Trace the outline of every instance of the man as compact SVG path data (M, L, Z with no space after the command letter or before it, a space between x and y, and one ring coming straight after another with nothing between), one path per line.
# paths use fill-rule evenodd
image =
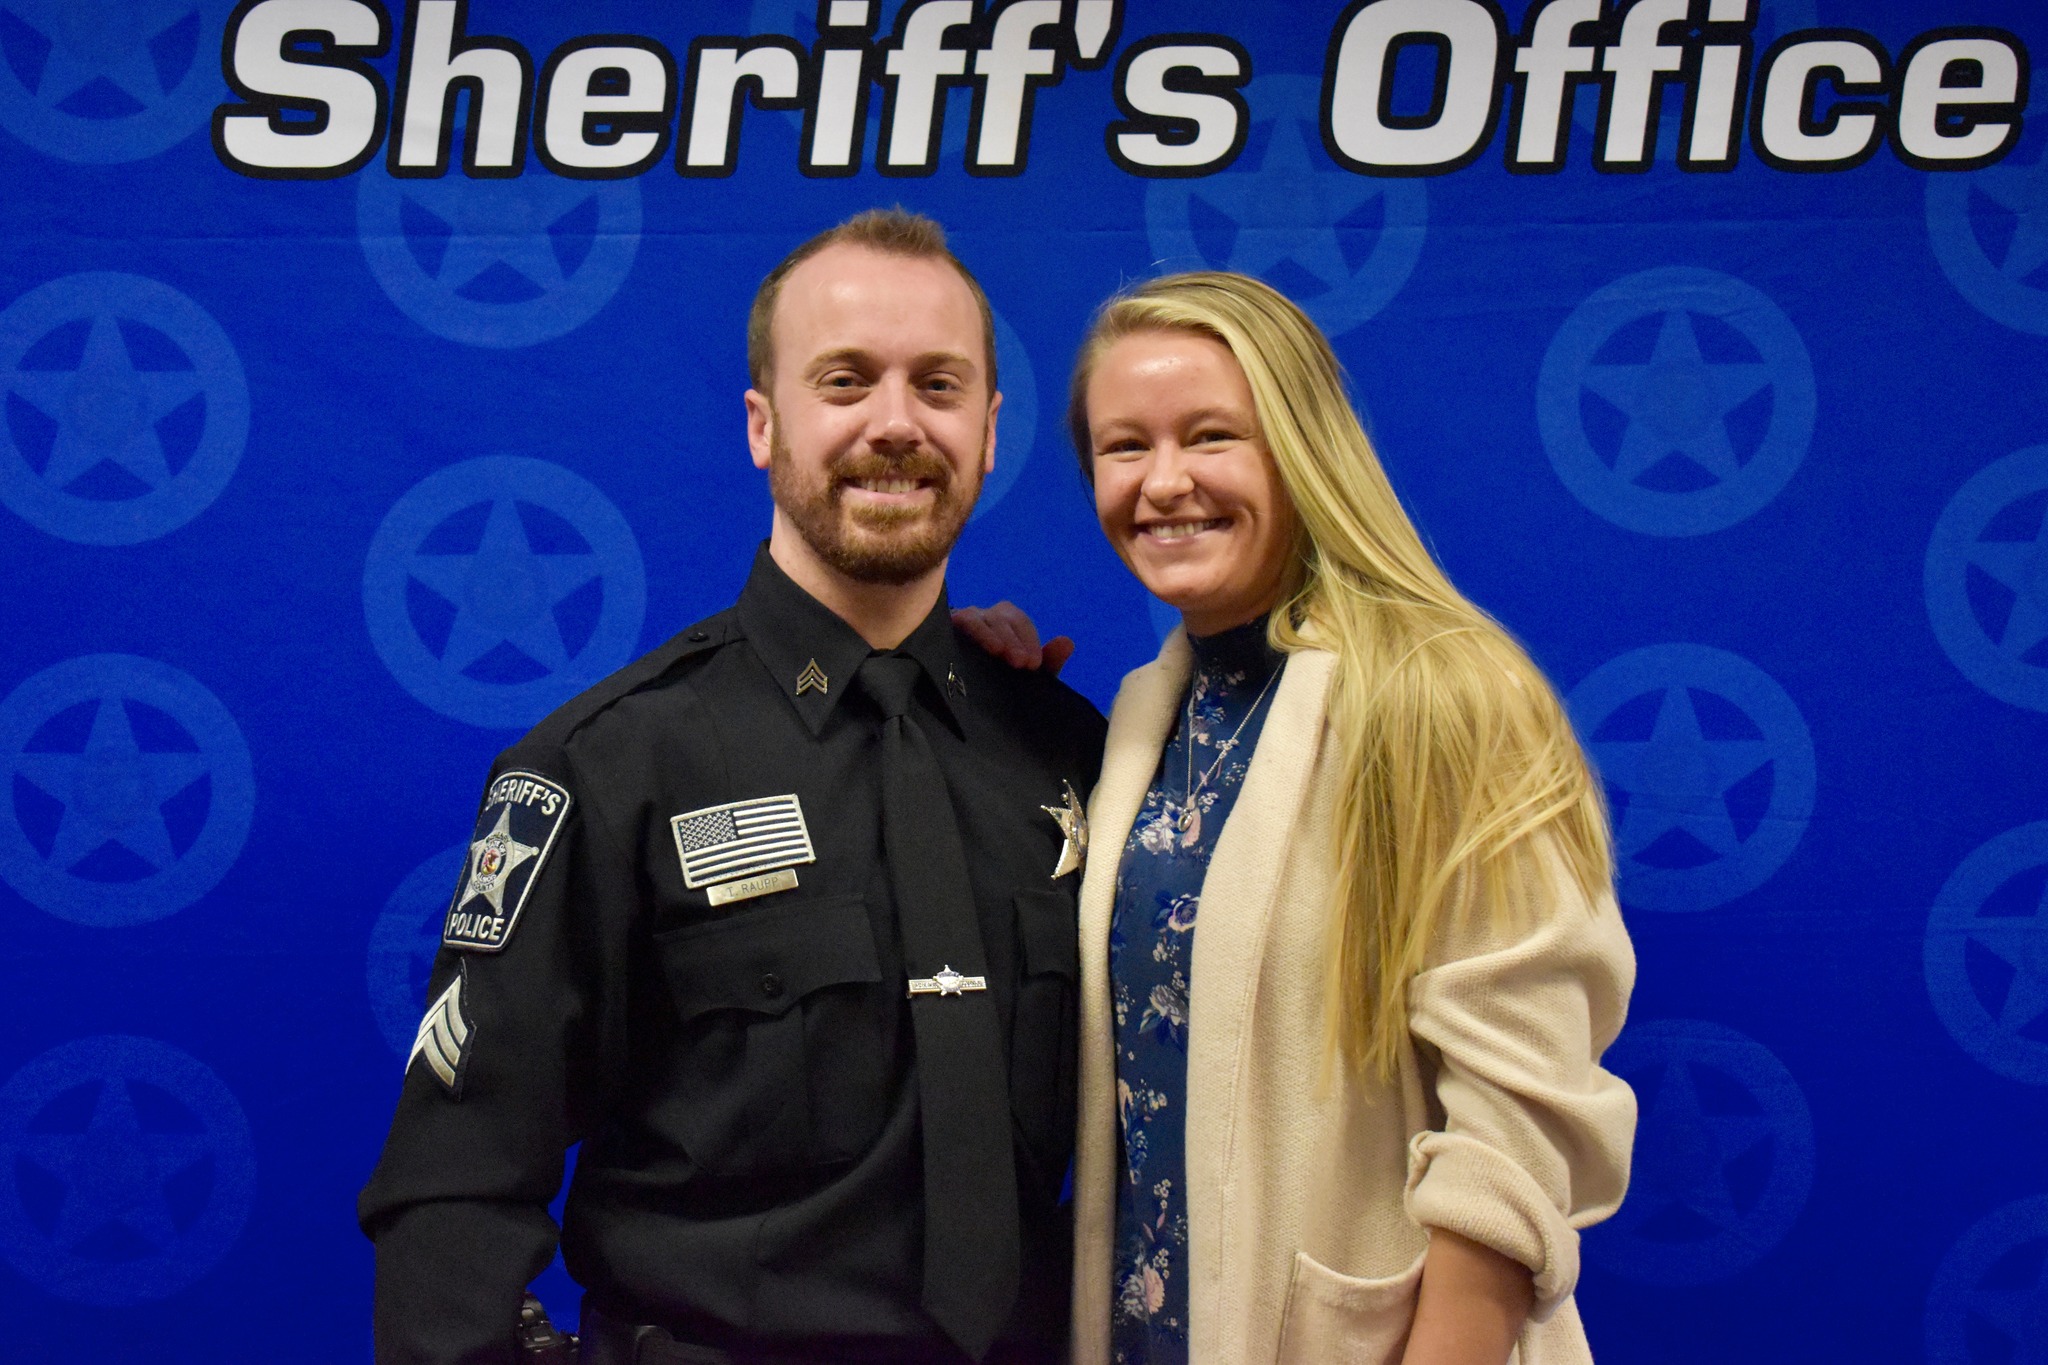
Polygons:
M558 1233L548 1214L570 1144L582 1144L559 1235L568 1270L583 1284L585 1361L1056 1361L1064 1351L1070 1238L1059 1196L1072 1144L1076 876L1104 727L1093 707L1044 673L1013 670L955 637L943 588L947 556L995 459L995 362L987 301L931 221L898 211L864 213L801 247L762 283L749 324L748 442L775 501L771 534L738 601L562 708L495 763L388 1142L359 1208L377 1250L376 1352L380 1363L512 1361L521 1290L552 1258Z

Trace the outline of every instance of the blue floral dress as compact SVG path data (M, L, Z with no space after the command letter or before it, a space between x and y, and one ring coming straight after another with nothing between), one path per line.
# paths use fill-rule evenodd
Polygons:
M1112 1317L1112 1358L1119 1365L1181 1365L1188 1360L1187 1216L1184 1136L1190 963L1201 888L1215 846L1248 768L1284 657L1269 649L1264 618L1210 637L1191 638L1196 662L1180 717L1121 856L1109 950L1116 1034L1118 1093L1124 1152L1117 1210Z

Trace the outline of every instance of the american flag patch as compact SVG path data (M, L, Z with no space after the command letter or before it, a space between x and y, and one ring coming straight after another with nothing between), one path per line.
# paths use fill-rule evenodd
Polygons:
M725 804L677 815L671 821L686 885L693 889L816 860L797 796L790 794Z

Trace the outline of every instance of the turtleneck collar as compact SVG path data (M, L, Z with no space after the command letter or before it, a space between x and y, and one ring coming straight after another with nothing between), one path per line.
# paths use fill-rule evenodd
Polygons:
M1207 636L1188 635L1196 667L1205 674L1243 674L1250 682L1261 682L1284 662L1284 655L1272 648L1267 637L1268 618L1263 615L1250 622Z

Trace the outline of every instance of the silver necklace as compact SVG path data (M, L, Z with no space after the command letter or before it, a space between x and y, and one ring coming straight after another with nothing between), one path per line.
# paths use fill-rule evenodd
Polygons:
M1218 745L1216 757L1198 779L1193 773L1192 760L1195 738L1193 728L1193 708L1195 689L1191 684L1186 711L1186 755L1185 802L1174 822L1183 847L1192 846L1201 836L1201 818L1199 797L1225 758L1234 750L1245 727L1257 712L1280 673L1276 667L1256 699L1229 738Z

